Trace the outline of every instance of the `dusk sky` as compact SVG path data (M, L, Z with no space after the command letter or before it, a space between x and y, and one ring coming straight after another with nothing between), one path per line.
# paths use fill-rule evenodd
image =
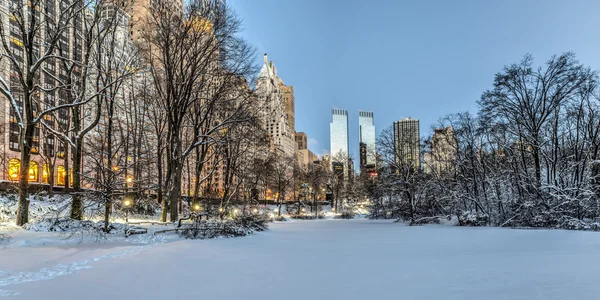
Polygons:
M262 54L267 53L276 66L280 77L295 89L296 130L306 132L310 139L309 148L319 156L329 150L329 124L331 120L331 108L347 109L349 113L350 154L356 158L358 154L358 110L374 111L377 134L395 121L409 116L420 120L421 136L429 136L431 127L441 116L466 110L474 112L478 109L476 102L484 90L492 86L494 74L502 70L504 65L519 62L526 53L533 54L536 64L544 63L553 54L574 51L580 62L600 70L600 1L516 1L390 1L304 0L293 1L271 0L227 0L244 23L243 36L257 48L257 62L262 62Z

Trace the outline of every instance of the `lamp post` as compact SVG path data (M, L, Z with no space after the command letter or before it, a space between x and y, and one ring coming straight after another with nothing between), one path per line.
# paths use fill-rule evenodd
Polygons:
M192 206L193 213L192 217L195 218L195 214L196 215L200 212L202 208L200 204L197 203ZM200 216L200 221L201 219L201 214Z
M124 208L125 206L126 218L126 223L128 223L128 212L130 207L132 206L133 202L129 197L130 196L126 196L123 202Z

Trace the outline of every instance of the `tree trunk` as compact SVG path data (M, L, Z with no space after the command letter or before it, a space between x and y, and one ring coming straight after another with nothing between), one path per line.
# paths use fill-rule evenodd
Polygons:
M29 180L28 182L29 174L29 168L31 156L31 149L33 140L33 136L35 128L35 124L27 123L24 129L22 129L20 138L21 144L21 159L19 183L19 193L16 223L18 226L22 226L28 222L29 194Z
M82 145L82 140L78 137L75 142L75 146L72 152L73 164L73 192L72 196L71 217L72 219L81 220L83 219L83 202L81 192L81 161L82 157L81 153Z
M181 180L182 174L181 165L178 159L171 159L171 167L172 169L171 174L171 178L169 181L169 188L167 198L170 204L170 221L174 222L178 220L178 204L181 192Z

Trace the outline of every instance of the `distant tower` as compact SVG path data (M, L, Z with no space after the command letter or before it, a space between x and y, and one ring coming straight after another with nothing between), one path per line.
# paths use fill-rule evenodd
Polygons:
M420 167L420 143L419 120L410 118L406 118L399 121L394 122L394 137L395 159L397 166L410 165L417 169Z
M376 138L374 122L374 116L373 112L359 111L359 129L360 163L360 167L361 171L368 169L374 169L376 162L376 157L375 140Z
M334 108L332 111L332 121L330 124L330 131L331 153L332 160L336 161L347 161L348 155L349 144L348 139L348 114L347 110L338 109ZM340 155L343 157L336 157Z
M284 85L282 80L278 76L273 62L269 62L267 54L265 54L263 65L259 73L256 88L256 92L259 102L263 104L262 118L268 132L272 138L275 144L277 149L287 157L295 157L298 147L295 138L295 134L288 125L289 124L285 110L285 106L281 89Z

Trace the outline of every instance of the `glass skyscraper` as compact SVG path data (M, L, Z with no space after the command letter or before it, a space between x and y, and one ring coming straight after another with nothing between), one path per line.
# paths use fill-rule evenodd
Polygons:
M338 109L334 108L332 111L332 121L330 124L330 146L332 161L337 161L345 163L348 157L349 144L348 135L348 114L347 110Z
M360 153L360 165L361 169L368 167L373 168L376 162L376 150L375 148L376 138L374 120L374 116L373 112L359 111L359 131Z

